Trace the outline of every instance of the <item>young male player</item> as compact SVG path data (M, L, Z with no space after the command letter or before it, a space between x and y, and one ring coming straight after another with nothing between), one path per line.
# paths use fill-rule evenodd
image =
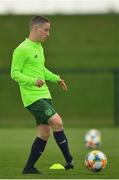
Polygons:
M61 118L52 105L50 92L47 86L46 81L47 80L57 83L61 86L64 91L67 91L67 87L63 79L60 78L60 76L53 73L46 68L44 63L45 63L43 48L41 44L43 42L48 38L49 34L50 26L50 22L47 18L40 16L34 16L30 22L30 32L28 37L14 50L11 71L11 77L19 84L22 100L24 105L35 117L37 124L37 128L38 132L37 136L32 145L31 151L23 171L24 174L29 173L40 173L34 166L36 162L44 151L47 141L50 135L51 128L53 128L54 137L56 141L64 156L66 162L65 169L73 169L73 160L72 156L69 151L68 142L65 134L63 128L63 123Z

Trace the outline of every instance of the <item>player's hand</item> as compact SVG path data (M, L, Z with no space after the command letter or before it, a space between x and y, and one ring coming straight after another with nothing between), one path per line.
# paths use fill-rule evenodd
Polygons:
M67 91L68 89L66 84L64 80L62 79L58 81L58 83L64 91Z
M43 86L45 82L42 80L38 79L35 84L37 87L42 87Z

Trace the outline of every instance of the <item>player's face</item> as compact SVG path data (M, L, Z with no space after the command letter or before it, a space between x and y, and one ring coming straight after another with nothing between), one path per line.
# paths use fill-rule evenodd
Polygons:
M50 23L45 23L39 26L37 26L36 31L36 35L38 40L42 42L43 42L48 38L50 29Z

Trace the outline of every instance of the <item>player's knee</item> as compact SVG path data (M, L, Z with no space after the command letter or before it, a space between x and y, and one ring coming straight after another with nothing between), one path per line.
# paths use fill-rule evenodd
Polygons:
M58 114L57 114L53 116L49 121L50 124L54 130L58 131L63 129L63 124L62 120Z
M56 121L54 128L56 130L62 130L63 128L63 123L61 119L60 119Z

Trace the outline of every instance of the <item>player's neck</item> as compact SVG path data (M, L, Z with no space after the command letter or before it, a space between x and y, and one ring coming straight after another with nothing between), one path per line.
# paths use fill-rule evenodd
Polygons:
M29 39L33 42L39 42L39 41L36 36L32 33L30 33L28 37L28 39Z

